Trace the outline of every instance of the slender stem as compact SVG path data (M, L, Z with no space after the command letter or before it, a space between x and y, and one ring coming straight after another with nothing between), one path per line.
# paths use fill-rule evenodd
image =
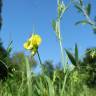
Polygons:
M64 52L62 44L62 40L59 40L60 47L61 51L61 59L64 70L65 73L65 66L66 68L64 61Z
M37 53L39 60L41 66L42 64L42 62L38 51L37 49Z
M42 68L42 72L44 75L45 68L44 70L44 66L41 60L40 55L37 49L37 54L39 59L41 70Z
M65 73L65 69L64 58L64 52L63 48L61 35L60 26L60 18L58 21L58 25L59 37L59 43L61 51L61 59L64 70Z

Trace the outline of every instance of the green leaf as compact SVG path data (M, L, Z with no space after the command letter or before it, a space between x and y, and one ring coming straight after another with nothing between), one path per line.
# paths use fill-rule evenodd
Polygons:
M74 5L78 12L82 12L82 9L80 5L78 4L76 4Z
M12 50L12 45L13 41L11 41L8 46L7 51L8 56Z
M67 49L65 49L66 53L68 56L68 57L73 65L76 66L77 66L76 63L76 61L73 55L72 56L72 52L71 54Z
M53 19L52 24L53 30L56 31L56 21L54 20Z
M78 62L79 59L78 58L78 48L76 43L75 46L75 59L77 64Z
M81 7L83 5L83 1L81 0L79 0Z
M91 4L89 3L86 7L85 9L88 16L89 14L90 16L91 8Z
M59 26L59 22L54 20L52 22L53 29L56 33L57 38L60 39L60 35Z
M74 24L76 25L81 24L86 25L87 24L91 24L86 20L80 20L82 21L78 21Z
M45 76L45 78L47 81L49 89L49 96L57 96L55 94L54 87L52 83L52 80L47 76Z

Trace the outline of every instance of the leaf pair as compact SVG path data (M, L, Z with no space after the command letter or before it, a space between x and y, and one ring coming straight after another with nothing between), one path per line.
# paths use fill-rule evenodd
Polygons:
M83 1L81 0L79 0L79 4L78 2L74 3L75 8L79 11L77 12L81 12L81 14L84 10L85 12L88 16L90 16L91 10L91 4L89 3L85 6L83 5Z
M78 50L77 44L75 44L75 56L73 56L73 54L66 49L65 48L66 53L68 56L68 57L73 65L76 66L78 66L79 61Z

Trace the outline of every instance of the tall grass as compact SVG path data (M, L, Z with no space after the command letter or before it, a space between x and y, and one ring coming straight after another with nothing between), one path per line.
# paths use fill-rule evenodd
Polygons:
M28 71L30 70L29 64L30 65L27 59L28 58L25 58L26 70L25 69L26 75L23 71L22 74L20 74L21 77L19 78L15 76L11 77L10 77L5 81L1 81L0 84L0 95L3 96L95 96L96 92L95 93L95 89L89 88L87 86L84 82L82 78L81 79L82 75L81 73L81 75L76 71L71 72L69 71L65 73L62 69L62 71L56 70L54 70L53 79L48 76L49 75L44 74L36 75L37 74L30 72L32 71Z

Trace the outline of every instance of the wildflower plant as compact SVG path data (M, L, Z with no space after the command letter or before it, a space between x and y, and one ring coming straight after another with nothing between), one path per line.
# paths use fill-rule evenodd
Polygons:
M70 3L71 5L72 0L70 0L70 1L68 5L65 5L63 1L59 0L57 0L57 19L52 21L52 26L54 31L55 31L57 39L58 39L60 47L61 53L61 59L64 70L65 71L66 66L64 60L64 53L62 41L61 31L60 28L61 30L60 26L61 20L63 16L63 15L69 7Z
M36 34L32 34L32 35L24 44L24 48L31 51L33 57L36 53L37 53L40 63L40 64L43 68L42 63L38 50L39 45L41 44L42 40L40 36L41 35Z
M55 31L57 39L58 39L59 44L61 52L61 61L64 69L64 73L66 73L64 77L64 81L63 81L61 90L60 94L62 94L59 96L64 96L62 95L66 93L65 88L67 79L69 72L65 69L67 69L66 64L68 63L64 61L64 53L62 40L61 31L60 25L62 17L63 17L63 15L66 11L71 3L72 0L69 1L71 2L67 5L65 5L63 1L59 0L57 0L57 19L52 21L52 26L54 31ZM67 62L67 59L66 60ZM55 74L54 73L54 75L55 75Z
M24 44L24 48L31 51L33 57L37 52L37 54L42 68L42 64L38 50L38 48L42 41L41 37L37 34L32 34L32 35ZM27 58L25 58L26 66L26 70L27 74L26 72L27 76L27 80L28 90L28 96L32 96L32 91L31 93L32 89L32 86L30 85L31 83L31 70L30 65Z

